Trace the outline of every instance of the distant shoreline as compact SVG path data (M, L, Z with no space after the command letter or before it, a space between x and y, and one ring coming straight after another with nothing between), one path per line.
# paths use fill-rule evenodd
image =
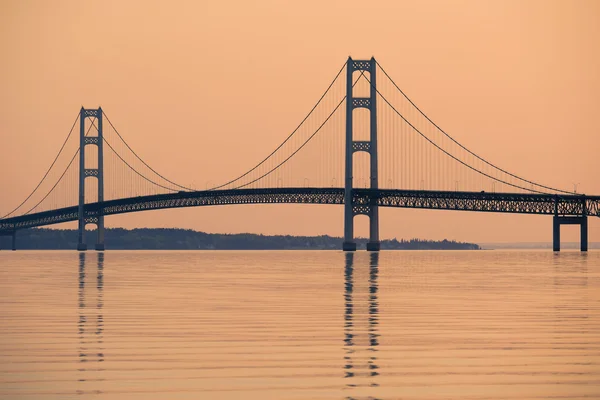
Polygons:
M108 228L105 232L105 245L107 250L341 250L343 238L325 235L317 236L265 235L244 233L240 234L214 234L183 229L149 228L134 229ZM39 228L17 231L17 250L71 250L77 248L77 230L66 230ZM381 240L381 249L386 250L481 250L478 244L445 240L437 241L417 239L403 240ZM95 231L87 231L86 236L87 247L92 249L96 239ZM0 250L10 249L11 237L0 237ZM365 249L368 240L364 238L356 238L357 249Z
M481 250L538 250L536 249L545 250L549 249L552 250L553 246L552 242L507 242L503 243L480 243ZM565 250L571 250L569 249L577 250L581 247L579 242L561 242L561 249ZM600 249L600 242L588 242L588 249Z

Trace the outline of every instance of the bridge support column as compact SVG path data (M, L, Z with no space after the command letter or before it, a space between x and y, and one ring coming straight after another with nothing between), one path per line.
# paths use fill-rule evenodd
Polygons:
M588 231L587 216L583 216L581 221L580 228L580 251L585 252L589 251L588 250Z
M101 222L99 217L99 219L97 227L98 232L97 233L97 242L95 246L95 250L98 251L103 251L105 250L104 237L104 229L103 216L102 218L101 216L102 220Z
M16 251L16 235L17 231L15 229L12 234L12 248L11 246L12 251Z
M588 232L587 215L579 216L561 216L555 215L553 218L553 251L557 252L560 251L560 225L580 225L580 249L583 253L588 251Z
M368 215L370 220L369 239L367 246L367 251L379 251L380 247L379 234L379 220L377 199L375 194L378 189L378 155L377 132L377 111L376 102L377 98L376 79L377 64L374 58L367 60L354 60L349 56L347 63L346 129L345 174L344 219L344 234L343 251L356 251L356 245L354 241L353 222L354 215L363 214ZM358 151L364 151L370 154L370 187L371 191L368 197L359 199L353 187L353 154ZM353 133L353 110L360 107L369 109L370 115L370 139L366 141L355 141ZM369 73L370 89L370 97L353 97L353 74L356 71Z
M369 214L370 222L370 237L366 247L367 251L380 251L379 231L379 227L378 208L376 203L377 199L371 199L371 210Z
M560 222L559 217L555 215L553 218L553 251L557 252L560 251Z
M78 240L77 251L87 251L87 245L85 242L85 228L86 224L91 223L96 224L98 238L95 248L100 251L104 250L104 217L101 210L93 213L87 211L85 205L85 181L87 177L97 178L97 201L100 202L104 201L103 163L103 113L101 108L95 109L86 109L82 107L80 111L80 150L79 154L80 158L79 182L78 229ZM85 163L85 151L86 145L93 145L97 146L98 151L97 168L86 168ZM92 122L97 121L97 136L87 136L85 126L86 118L90 118Z

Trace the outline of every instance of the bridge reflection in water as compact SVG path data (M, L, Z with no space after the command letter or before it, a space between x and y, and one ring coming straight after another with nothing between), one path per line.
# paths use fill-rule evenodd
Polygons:
M104 273L104 252L97 252L97 265L95 307L89 300L90 290L86 291L86 254L82 252L79 256L78 293L78 308L79 312L78 325L79 353L78 382L79 386L76 393L80 395L91 394L99 394L104 393L99 388L98 383L104 381L101 375L104 370L99 363L104 362L104 328L103 305ZM90 323L95 323L94 327L90 327Z
M344 299L345 303L344 324L344 376L347 381L345 388L349 393L346 399L354 399L365 398L355 396L364 393L366 388L379 386L376 379L379 375L378 355L379 337L378 329L379 321L378 285L379 261L379 252L369 253L369 265L354 265L355 256L354 252L345 252L345 284ZM359 261L365 258L359 256ZM369 399L375 399L372 397L365 397Z

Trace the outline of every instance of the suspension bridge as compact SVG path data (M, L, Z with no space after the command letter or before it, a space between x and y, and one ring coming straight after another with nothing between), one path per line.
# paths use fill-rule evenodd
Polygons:
M502 168L467 148L442 129L407 96L375 59L359 60L348 58L317 102L294 130L282 137L283 141L263 159L237 176L218 185L200 190L178 183L160 173L135 152L102 109L81 109L54 160L35 188L21 203L0 218L0 235L12 235L12 249L16 250L16 237L19 230L78 220L79 237L77 250L87 251L84 232L88 224L96 225L97 234L95 250L104 251L104 218L112 215L170 208L225 205L286 203L343 205L344 209L344 251L355 251L354 216L365 215L369 218L368 251L379 251L379 207L395 207L506 213L539 214L553 216L553 250L560 251L560 225L577 223L581 230L581 251L588 251L588 217L600 217L600 196L582 195L533 181Z

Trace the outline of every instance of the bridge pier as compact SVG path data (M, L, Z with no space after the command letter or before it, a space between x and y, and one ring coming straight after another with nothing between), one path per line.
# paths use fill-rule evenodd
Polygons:
M378 242L368 242L366 248L367 251L375 252L380 251L380 243Z
M580 251L585 252L589 251L588 250L588 233L587 216L583 216L582 219L580 226Z
M103 251L105 250L104 237L104 218L102 217L98 219L97 226L97 242L95 246L95 250L98 251Z
M584 252L588 252L588 230L587 215L579 216L561 216L555 215L553 218L553 251L558 252L560 251L560 229L561 225L580 225L580 251Z
M553 251L556 252L560 251L560 224L559 217L554 215L553 220Z
M342 250L344 251L348 251L352 252L356 251L357 246L355 242L352 242L344 241Z
M12 245L11 247L12 251L16 251L16 235L17 231L15 229L12 234Z
M380 250L379 231L379 227L378 208L376 203L378 199L372 198L370 199L371 207L371 211L369 216L370 220L370 237L369 241L366 246L366 251L374 251L376 252Z

